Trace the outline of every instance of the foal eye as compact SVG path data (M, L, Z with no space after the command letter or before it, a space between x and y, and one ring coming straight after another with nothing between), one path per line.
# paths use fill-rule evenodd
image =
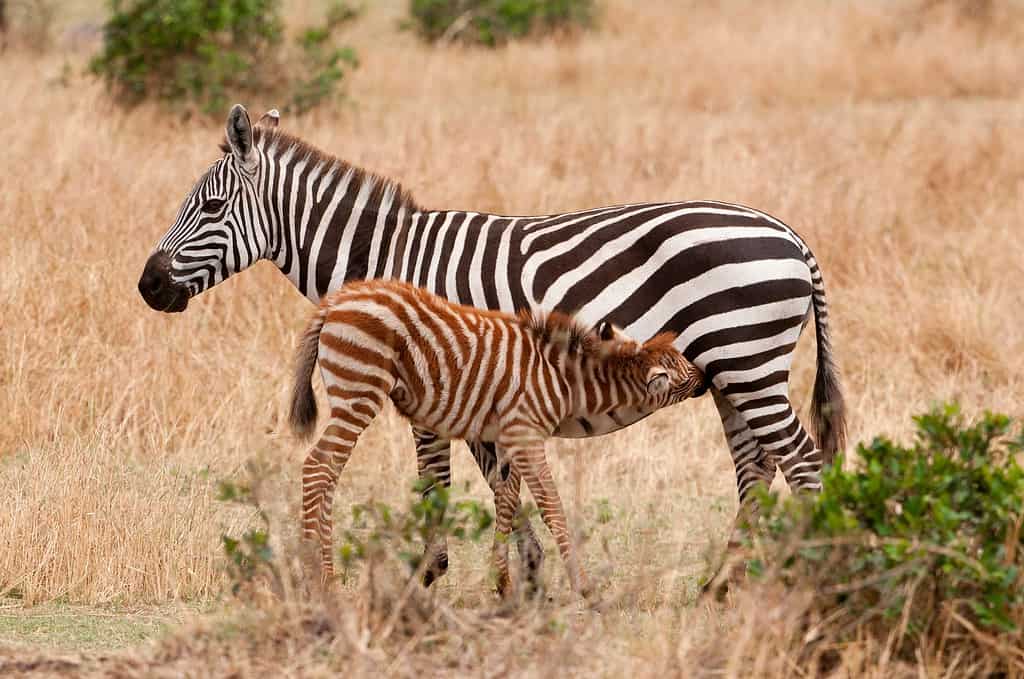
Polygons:
M222 199L212 198L205 201L201 207L201 210L205 213L211 214L219 212L223 207L226 202Z

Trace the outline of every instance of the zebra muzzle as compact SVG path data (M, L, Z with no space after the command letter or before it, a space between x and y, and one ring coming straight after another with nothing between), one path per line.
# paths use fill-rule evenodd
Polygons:
M146 264L138 284L139 293L150 307L155 310L165 312L181 312L187 308L189 296L187 289L172 280L170 270L170 258L164 251L159 251L152 254Z

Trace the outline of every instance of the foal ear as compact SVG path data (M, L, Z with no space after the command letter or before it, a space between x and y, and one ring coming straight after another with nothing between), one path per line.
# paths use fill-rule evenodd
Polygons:
M251 122L245 108L237 103L231 110L227 119L226 130L227 141L233 155L240 167L249 172L254 171L256 166L256 155L253 145L253 134Z
M647 377L647 390L650 395L655 396L663 394L669 389L670 383L668 372L664 367L658 366L653 366L648 370Z
M280 112L276 109L269 109L258 121L256 125L269 128L275 128L279 125L280 117Z
M607 321L600 321L596 329L597 334L602 341L608 341L615 338L615 330L611 323Z

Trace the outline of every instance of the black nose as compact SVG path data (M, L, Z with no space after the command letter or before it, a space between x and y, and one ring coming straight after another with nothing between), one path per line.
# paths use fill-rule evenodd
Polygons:
M146 269L140 279L138 287L140 292L144 297L148 295L153 296L157 295L162 290L164 283L164 278L159 273Z
M188 300L188 294L185 288L174 283L171 278L170 257L161 250L152 254L147 261L143 272L138 283L139 293L150 307L159 311L181 311L186 308Z
M164 288L170 284L170 259L168 255L160 250L150 256L146 263L145 267L138 284L139 293L148 301L156 297Z

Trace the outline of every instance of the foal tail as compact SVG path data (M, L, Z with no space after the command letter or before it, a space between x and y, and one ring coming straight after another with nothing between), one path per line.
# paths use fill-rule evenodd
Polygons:
M303 438L308 438L313 432L317 420L318 410L312 383L312 375L318 359L320 333L324 324L324 309L320 308L308 325L306 329L297 352L295 362L294 382L289 417L289 422L293 432Z

